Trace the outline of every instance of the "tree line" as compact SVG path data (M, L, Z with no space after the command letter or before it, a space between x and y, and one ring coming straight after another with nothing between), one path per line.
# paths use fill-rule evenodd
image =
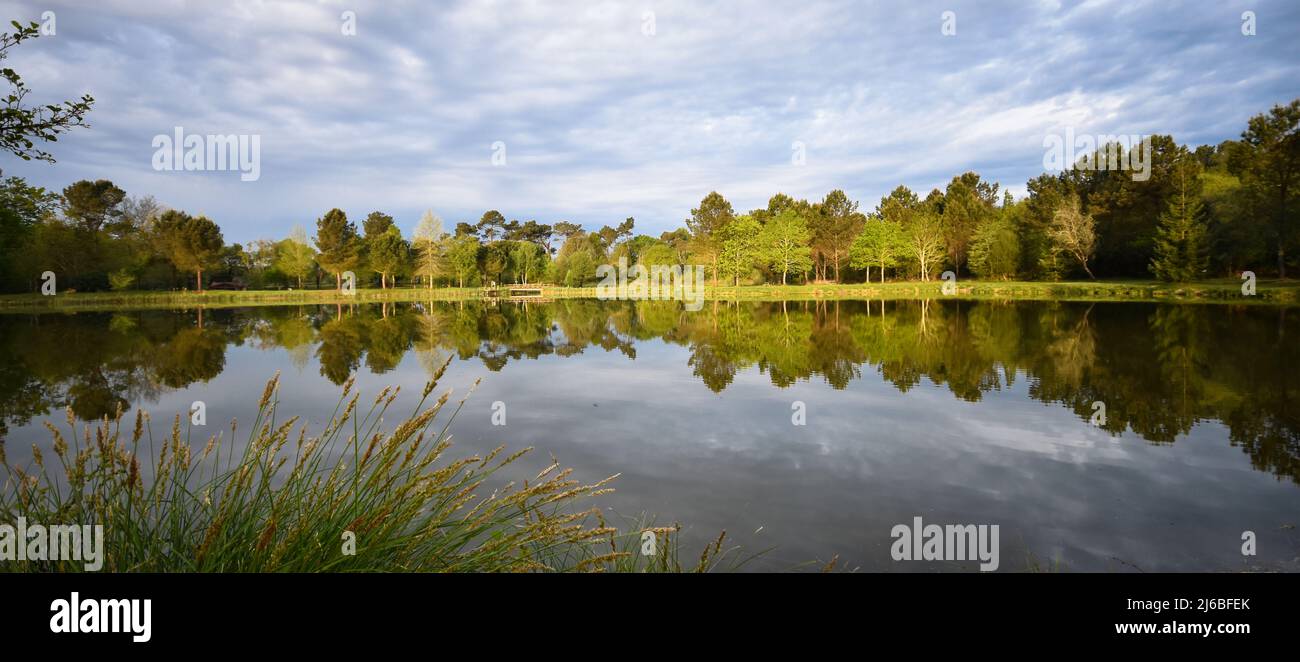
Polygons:
M359 286L467 286L542 282L570 286L594 285L598 266L626 260L628 265L705 265L713 281L731 284L842 282L886 282L889 278L931 280L946 270L983 279L1156 278L1174 282L1236 275L1244 269L1283 277L1296 260L1296 200L1300 184L1300 99L1252 117L1240 139L1191 149L1162 134L1150 138L1151 176L1138 182L1125 170L1088 168L1125 147L1107 145L1069 170L1030 179L1027 196L1018 200L972 171L923 196L900 185L868 211L837 188L814 202L776 193L764 207L739 214L718 191L705 196L680 228L654 236L633 233L634 218L590 231L575 223L508 220L496 209L446 231L440 218L427 211L408 240L389 213L371 211L358 226L336 207L316 219L313 238L298 225L284 239L225 244L219 224L207 217L165 207L149 196L132 197L109 180L77 181L55 194L13 176L0 180L0 271L5 291L34 291L44 271L55 271L62 286L79 290L200 289L214 281L256 288L342 286L345 272L356 274Z

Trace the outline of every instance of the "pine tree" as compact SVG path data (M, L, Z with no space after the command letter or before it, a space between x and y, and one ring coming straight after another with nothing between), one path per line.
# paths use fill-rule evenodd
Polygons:
M1208 262L1206 254L1206 226L1204 208L1197 189L1198 175L1194 163L1187 163L1192 160L1185 154L1180 156L1177 167L1178 177L1175 190L1167 204L1166 210L1160 217L1154 245L1154 255L1150 264L1150 272L1160 279L1171 282L1189 282L1199 277L1206 269Z

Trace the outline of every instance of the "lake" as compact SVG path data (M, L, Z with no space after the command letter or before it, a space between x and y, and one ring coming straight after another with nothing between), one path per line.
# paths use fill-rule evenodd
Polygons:
M353 376L365 399L392 384L403 388L392 414L409 411L431 373L451 360L438 389L453 388L457 399L482 380L450 427L459 454L485 453L500 443L538 451L501 480L529 478L555 457L585 483L621 473L601 503L620 527L644 513L682 524L686 557L726 529L728 540L762 555L750 569L787 569L837 558L841 567L871 571L974 571L976 562L897 562L889 554L895 524L984 524L1000 526L1001 570L1140 571L1300 570L1300 310L1281 306L967 301L871 301L709 302L695 313L672 301L560 301L288 306L174 311L0 315L0 429L11 465L29 462L33 443L52 456L46 422L66 427L65 407L83 421L138 407L151 412L155 437L199 400L206 406L207 428L195 428L196 447L237 420L251 422L265 381L280 371L280 416L299 415L317 433L333 412L344 382ZM1257 556L1242 556L1245 531L1256 534Z

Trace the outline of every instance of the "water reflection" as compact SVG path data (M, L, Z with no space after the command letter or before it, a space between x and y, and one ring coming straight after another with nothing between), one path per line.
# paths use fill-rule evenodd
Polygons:
M300 368L315 358L323 377L339 385L361 368L378 375L392 370L412 351L429 370L448 354L500 371L510 363L546 356L573 357L596 347L636 361L639 342L655 339L686 348L689 357L683 367L716 394L726 391L743 371L756 368L777 389L815 379L841 390L855 380L882 380L904 394L927 381L970 403L1027 379L1029 398L1069 409L1083 421L1092 418L1095 402L1106 403L1105 429L1116 434L1129 430L1151 443L1172 444L1200 421L1220 421L1257 470L1300 482L1300 397L1296 384L1300 313L1279 307L1130 304L968 302L947 300L741 303L712 303L699 312L687 312L676 302L563 301L527 304L474 302L353 306L334 305L171 312L158 311L0 316L0 433L67 406L81 419L97 419L123 407L157 400L162 392L213 379L224 371L228 347L282 348Z

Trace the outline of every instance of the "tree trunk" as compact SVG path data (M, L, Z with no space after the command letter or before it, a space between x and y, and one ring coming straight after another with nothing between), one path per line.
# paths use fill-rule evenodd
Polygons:
M1286 234L1285 222L1287 217L1286 212L1286 202L1289 197L1289 177L1286 177L1282 180L1279 192L1279 209L1277 221L1278 253L1277 251L1278 263L1278 269L1279 279L1286 279L1285 257L1285 253L1284 249Z
M336 290L340 292L342 291L341 280L341 272L336 272Z
M196 277L197 291L201 293L203 291L202 284L202 269L197 269Z

